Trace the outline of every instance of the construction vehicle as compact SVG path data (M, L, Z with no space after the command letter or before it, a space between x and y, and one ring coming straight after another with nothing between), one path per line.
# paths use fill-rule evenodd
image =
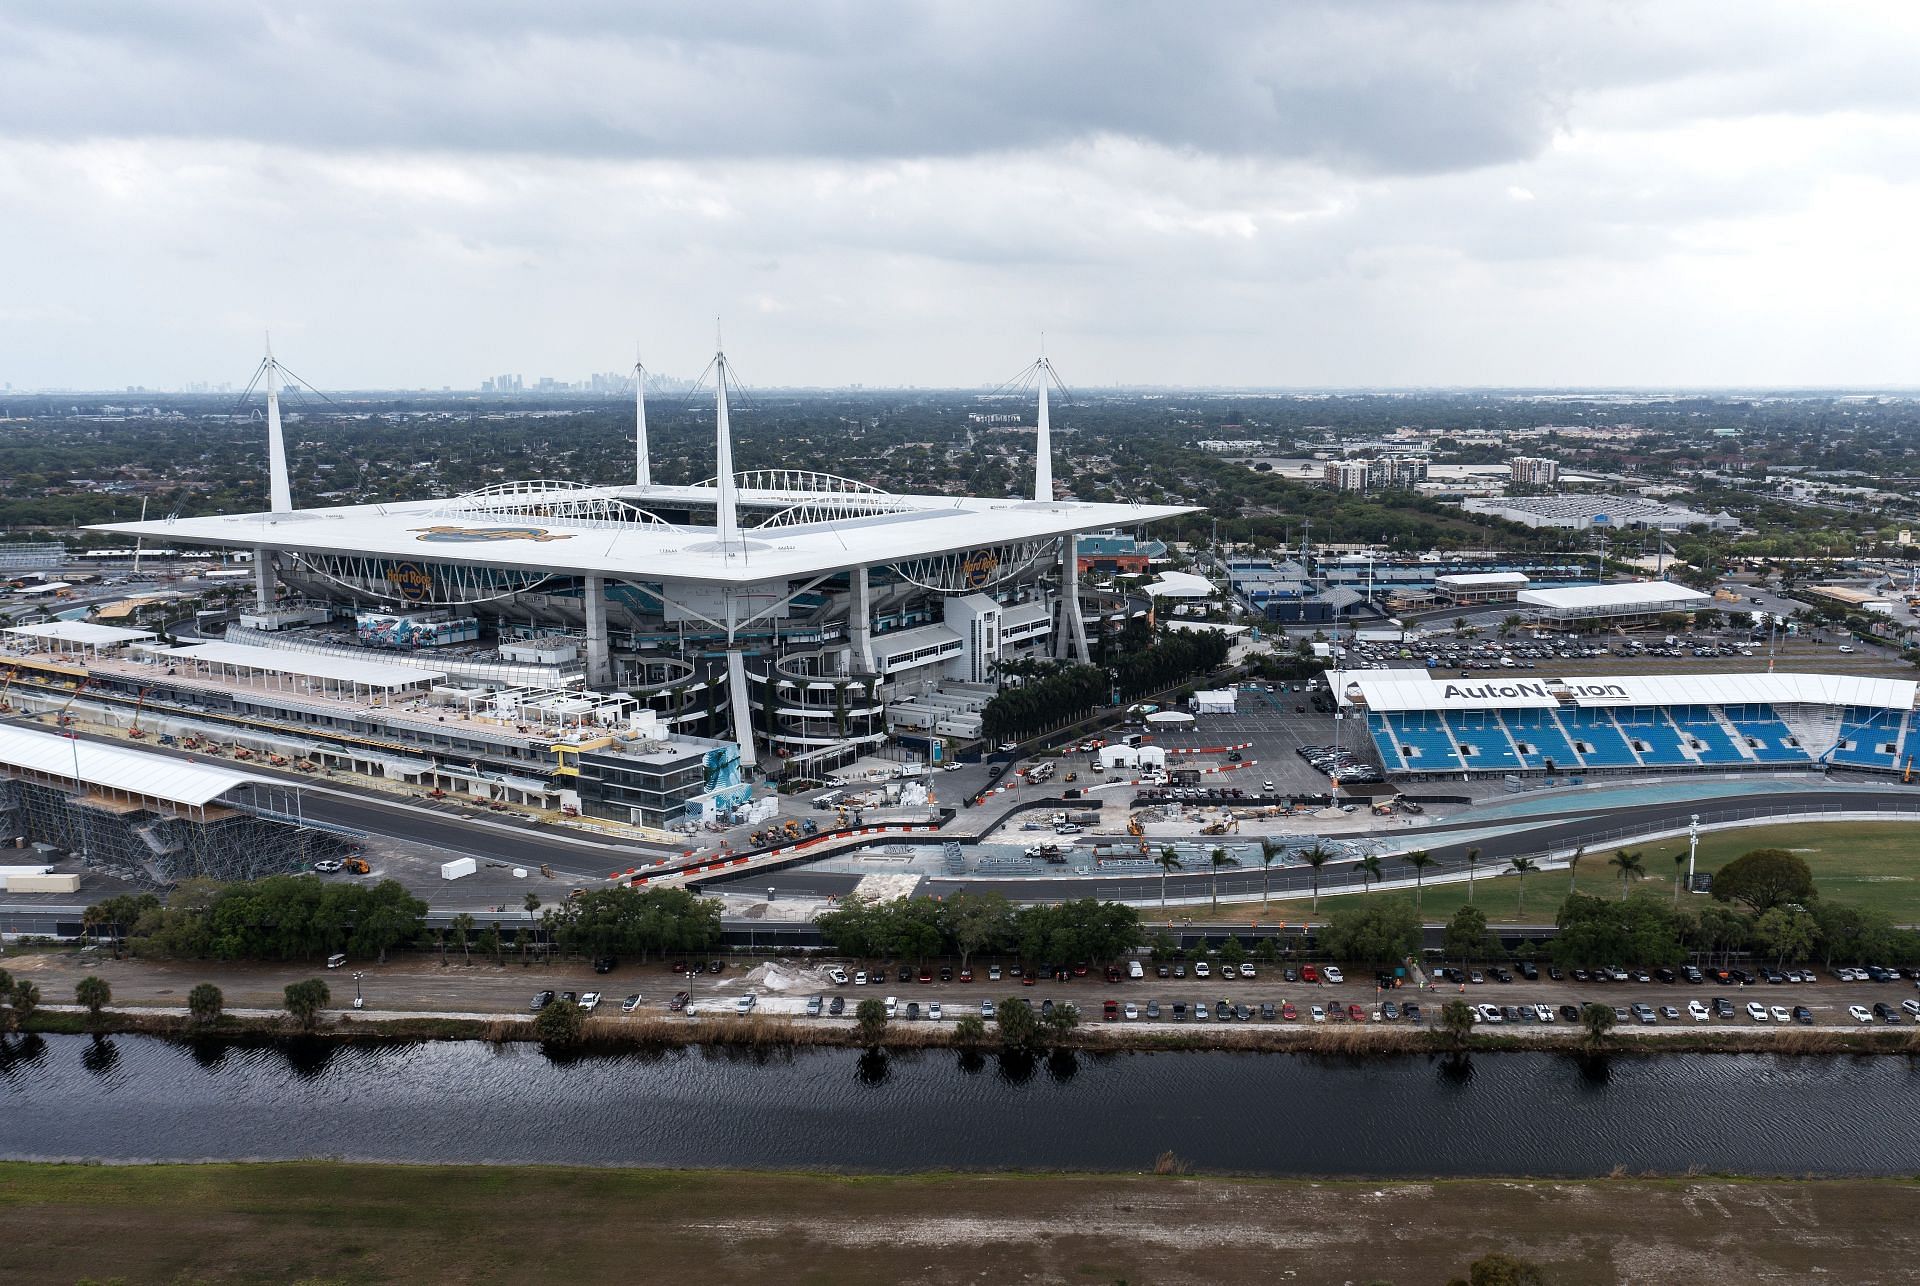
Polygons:
M1130 816L1127 825L1127 834L1137 837L1144 835L1144 828L1137 814Z
M342 867L345 872L358 875L367 875L371 873L370 865L365 859L357 856L350 856L342 859Z
M131 738L137 740L146 737L146 732L140 727L139 722L146 698L151 689L143 686L139 691L127 735Z
M0 714L12 713L14 708L7 694L18 673L17 667L8 667L4 682L0 682Z
M287 766L289 761L285 756L274 753L270 753L267 757L269 764L276 767L283 767Z
M74 684L72 693L59 709L56 720L56 726L62 728L70 727L74 721L68 712L70 708L85 688L90 680L83 678Z

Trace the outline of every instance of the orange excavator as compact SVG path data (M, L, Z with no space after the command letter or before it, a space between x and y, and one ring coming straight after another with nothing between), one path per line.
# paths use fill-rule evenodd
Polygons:
M74 721L67 712L90 681L90 678L83 678L74 685L72 693L66 701L60 708L56 720L56 726L63 728L69 727Z

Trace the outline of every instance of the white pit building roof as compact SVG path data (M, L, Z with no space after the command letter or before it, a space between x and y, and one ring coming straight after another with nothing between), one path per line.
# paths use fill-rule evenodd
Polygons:
M31 625L10 627L4 630L6 634L23 638L97 648L113 647L155 637L153 632L77 621L53 621Z
M153 752L71 738L55 732L11 724L0 724L0 767L71 783L77 775L83 785L110 792L189 807L204 807L242 785L273 780L233 769Z
M1523 572L1493 572L1482 573L1441 574L1435 578L1436 586L1442 589L1472 590L1523 589L1531 582Z
M445 679L446 673L399 663L341 657L217 641L155 652L162 661L200 662L217 667L299 677L380 690L406 689Z

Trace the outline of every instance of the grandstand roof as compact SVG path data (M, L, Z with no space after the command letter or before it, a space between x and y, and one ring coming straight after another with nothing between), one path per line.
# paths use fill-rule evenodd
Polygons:
M1520 604L1569 613L1602 614L1608 611L1627 611L1692 608L1710 602L1711 595L1666 581L1637 581L1625 583L1521 590L1517 597Z
M1352 704L1354 691L1368 710L1379 712L1546 708L1560 706L1563 695L1582 707L1663 707L1693 705L1788 705L1803 704L1900 710L1913 710L1920 681L1863 676L1790 673L1716 673L1645 676L1569 676L1561 679L1491 675L1484 678L1435 679L1425 670L1339 671L1329 676L1331 688L1343 703Z
M143 750L71 738L55 732L9 724L0 725L0 765L47 777L73 780L77 774L81 783L108 791L187 806L203 807L241 785L272 780L229 768Z
M1491 572L1487 573L1445 573L1435 577L1436 584L1444 588L1477 589L1513 587L1518 588L1529 584L1529 576L1520 572Z

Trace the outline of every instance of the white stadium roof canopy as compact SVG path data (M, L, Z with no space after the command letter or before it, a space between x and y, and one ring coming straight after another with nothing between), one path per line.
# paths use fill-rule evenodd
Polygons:
M1511 587L1520 588L1530 583L1528 575L1518 572L1491 572L1487 573L1476 573L1442 574L1435 577L1436 585L1442 588L1473 589L1486 589Z
M1559 704L1546 679L1490 677L1435 680L1425 670L1399 670L1338 672L1330 676L1331 689L1344 702L1350 701L1349 689L1357 689L1367 709L1376 712L1536 708L1550 708Z
M187 806L204 807L239 786L251 783L272 783L273 779L158 753L70 738L59 733L0 723L0 765L54 779L74 780L77 771L81 783L108 791Z
M772 580L801 578L1097 529L1125 527L1198 511L1194 507L867 493L851 499L894 510L776 527L742 527L741 540L721 549L714 526L536 517L505 510L493 513L448 509L453 502L441 499L334 508L104 524L91 529L188 544L430 562L578 575L744 587ZM657 486L597 488L556 493L568 503L591 499L672 510L714 507L716 487ZM830 493L739 490L740 505L787 508L847 499Z

